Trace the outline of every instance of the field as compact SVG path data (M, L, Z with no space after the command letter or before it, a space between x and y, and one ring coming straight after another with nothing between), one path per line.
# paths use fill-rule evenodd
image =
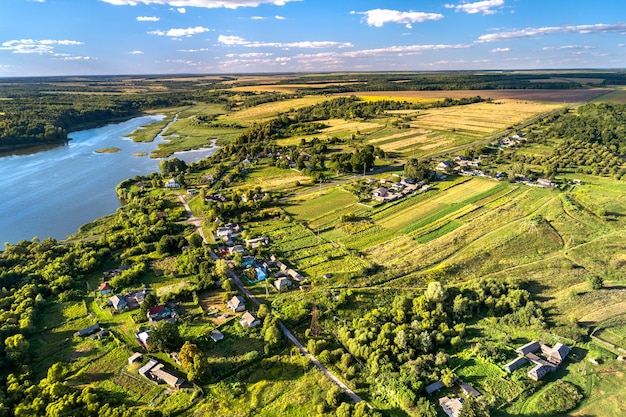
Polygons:
M402 131L392 130L378 132L367 141L380 147L387 152L395 152L404 155L418 158L442 153L443 149L451 149L485 140L522 122L533 117L550 111L559 108L562 104L532 102L508 99L504 99L494 103L481 103L447 108L431 109L414 113L408 130Z
M522 89L518 90L465 90L443 91L412 91L390 92L359 92L353 93L354 95L391 97L402 98L410 98L429 99L436 98L441 99L448 98L462 98L466 97L479 96L496 100L519 100L540 102L565 103L576 103L590 100L608 93L612 91L611 89L601 89L559 90L555 89L527 90Z
M321 96L312 96L308 97L287 100L267 103L241 110L228 114L225 118L229 120L235 120L247 123L265 120L276 116L280 113L284 113L297 108L309 106L328 100L328 98Z

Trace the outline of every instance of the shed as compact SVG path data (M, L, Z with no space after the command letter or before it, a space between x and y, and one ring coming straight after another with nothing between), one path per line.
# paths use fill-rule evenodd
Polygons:
M90 335L99 331L100 329L100 325L96 323L96 324L93 325L79 330L73 334L76 337L82 337Z
M161 366L162 367L156 367L152 370L150 372L155 379L162 381L174 388L179 389L186 380L177 376L171 373Z
M212 330L210 335L211 339L215 342L218 342L224 339L224 334L217 329L213 329L215 330Z
M547 357L548 361L558 366L567 356L570 352L569 347L560 343L554 345L551 353Z
M143 354L138 352L136 352L128 358L128 364L130 365L135 362L140 361L142 360L143 356Z
M452 399L448 397L443 397L439 399L439 403L446 415L450 417L458 417L460 413L461 409L463 405L463 398L454 398Z
M535 367L528 372L528 376L532 379L536 381L537 381L543 378L552 368L549 367L544 365L536 365Z

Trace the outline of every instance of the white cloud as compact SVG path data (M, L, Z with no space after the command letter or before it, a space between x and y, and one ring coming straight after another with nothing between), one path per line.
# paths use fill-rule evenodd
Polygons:
M205 52L210 50L207 48L202 48L198 49L190 49L184 50L186 49L180 49L176 51L178 52L188 53Z
M191 28L182 28L170 29L166 32L158 30L149 32L147 33L161 36L178 37L190 37L190 36L210 31L210 29L202 26L199 26Z
M138 21L146 21L155 22L160 20L160 18L155 16L139 16L135 19Z
M271 53L245 53L241 54L227 54L226 57L231 58L235 57L244 58L256 58L273 56L273 54Z
M135 6L139 4L144 4L148 5L152 4L165 5L176 7L221 8L236 9L240 7L256 7L262 4L273 4L278 6L282 6L291 1L302 1L300 0L101 0L113 5L122 6L126 5Z
M139 55L143 54L143 51L137 50L129 52L130 54L135 55Z
M184 14L186 13L186 9L183 7L179 7L181 8L177 8L177 10L179 13Z
M509 48L496 48L494 49L493 49L489 52L494 53L509 52L512 50Z
M482 35L478 37L478 42L491 42L525 38L553 34L587 34L610 33L626 33L626 23L617 23L613 24L602 24L580 25L570 25L549 27L529 28Z
M354 46L350 43L343 43L331 41L312 41L290 42L285 43L281 42L268 42L248 41L241 37L229 35L219 35L218 42L230 46L257 47L267 47L290 48L309 48L313 49L330 48L344 48Z
M96 60L95 58L87 56L65 56L61 58L61 60L66 61L88 60Z
M595 47L591 46L571 45L562 45L564 46L560 46L554 47L555 46L549 47L544 47L543 46L542 51L567 50L582 50L595 49Z
M251 19L254 20L264 20L267 18L260 16L252 16Z
M500 8L504 6L505 2L504 0L483 0L479 1L470 3L464 2L456 5L452 4L446 4L445 7L468 13L469 14L474 14L481 13L484 15L494 14L498 12L493 8Z
M55 45L71 46L82 45L82 42L70 40L44 40L23 39L19 40L12 40L3 42L0 46L0 50L8 50L14 53L31 54L31 53L38 54L50 54L54 53Z
M287 19L283 16L277 15L273 17L277 20L285 20Z
M415 12L411 11L407 12L385 9L374 9L363 12L351 12L351 14L362 14L366 16L366 21L369 26L381 27L388 23L406 24L409 29L412 23L423 22L429 20L441 20L444 16L440 14L434 13Z

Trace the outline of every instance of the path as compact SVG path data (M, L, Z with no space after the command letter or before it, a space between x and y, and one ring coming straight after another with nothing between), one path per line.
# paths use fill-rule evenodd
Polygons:
M363 401L357 394L348 387L335 375L326 368L316 357L309 353L303 345L299 341L280 320L277 320L277 324L283 333L300 351L307 358L319 369L324 373L324 375L342 389L355 403ZM248 297L255 305L260 306L260 302L243 284L239 276L232 271L229 271L229 276L247 298Z
M194 217L192 212L190 208L183 195L177 194L179 199L183 205L189 218L185 221L194 225L198 233L202 238L204 243L208 243L204 235L202 227L202 221L205 219L202 217Z

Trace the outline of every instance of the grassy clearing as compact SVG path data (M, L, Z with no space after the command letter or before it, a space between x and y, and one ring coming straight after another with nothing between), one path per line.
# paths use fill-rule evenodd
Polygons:
M247 182L252 186L259 186L265 191L271 191L280 190L289 193L297 190L301 187L296 183L305 184L309 184L313 181L310 176L306 176L297 171L289 169L283 169L270 166L254 169L247 177Z

